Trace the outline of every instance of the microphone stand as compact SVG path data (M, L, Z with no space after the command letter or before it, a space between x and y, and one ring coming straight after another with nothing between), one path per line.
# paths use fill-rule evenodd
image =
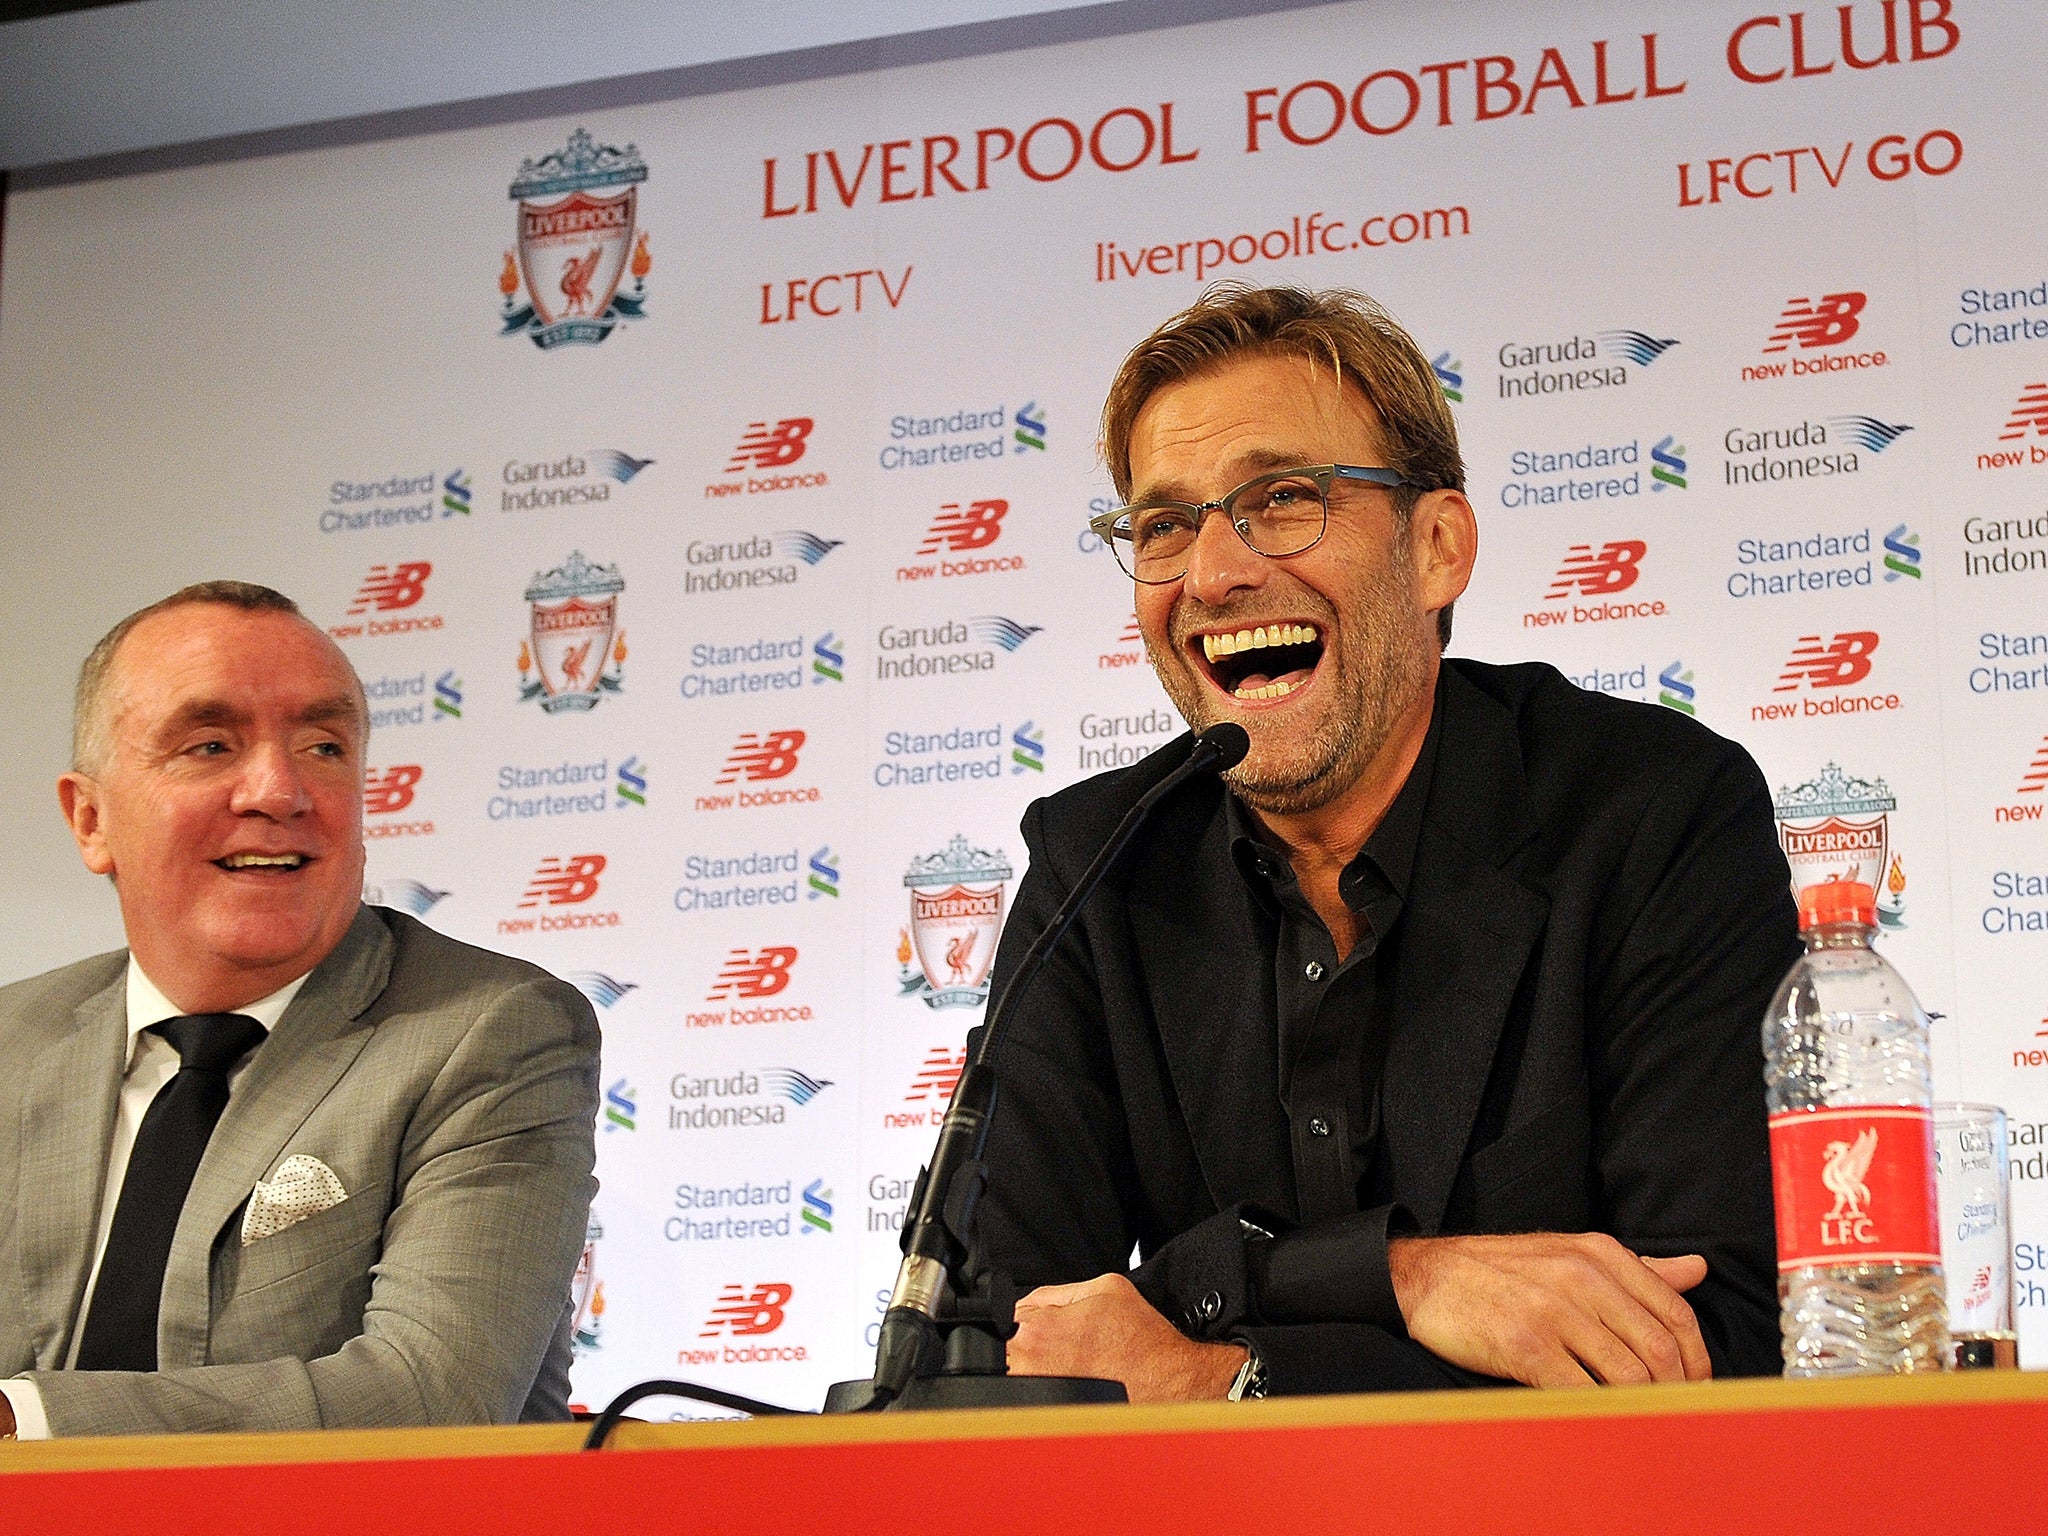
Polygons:
M1122 1383L1087 1378L1008 1376L1005 1343L1016 1332L1014 1284L990 1273L976 1243L977 1206L989 1178L982 1156L998 1088L990 1062L994 1040L1018 998L1039 974L1089 898L1158 803L1195 775L1234 767L1250 748L1243 728L1224 721L1197 736L1185 760L1134 804L1025 953L991 1012L949 1103L932 1157L913 1190L900 1244L904 1255L880 1332L873 1379L839 1382L827 1390L825 1413L941 1407L1017 1406L1128 1401Z

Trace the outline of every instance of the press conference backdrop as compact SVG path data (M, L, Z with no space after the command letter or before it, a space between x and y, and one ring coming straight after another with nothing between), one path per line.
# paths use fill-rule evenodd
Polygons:
M1015 824L1029 799L1140 757L1182 728L1144 666L1126 582L1084 526L1113 496L1095 455L1096 411L1121 352L1215 278L1363 287L1414 329L1460 422L1483 538L1477 579L1458 608L1455 653L1550 660L1582 685L1683 712L1748 745L1769 779L1797 881L1853 873L1879 888L1886 949L1935 1012L1940 1092L2008 1105L2014 1124L2020 1319L2031 1356L2048 1310L2048 836L2048 208L2038 194L2044 40L2028 8L1961 0L1874 0L1781 13L1741 4L1338 6L796 86L27 192L9 202L0 358L0 465L11 522L13 712L36 751L14 750L4 964L21 975L115 940L112 903L78 871L49 806L65 678L106 623L185 580L230 573L283 587L344 645L371 694L369 896L462 938L529 957L582 985L605 1025L599 1192L578 1292L577 1395L593 1404L646 1375L680 1375L803 1406L868 1365L906 1198L984 1002L993 943L1025 861Z

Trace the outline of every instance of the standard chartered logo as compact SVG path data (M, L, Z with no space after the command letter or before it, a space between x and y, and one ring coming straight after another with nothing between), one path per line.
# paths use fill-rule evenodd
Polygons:
M775 1183L743 1182L709 1185L686 1182L676 1184L672 1198L673 1212L663 1223L664 1237L675 1243L828 1235L834 1231L833 1190L818 1176L797 1191L792 1178Z
M1688 466L1684 455L1687 451L1685 445L1675 443L1674 435L1666 434L1651 450L1652 467L1650 473L1653 494L1667 489L1684 490L1688 488L1686 474Z

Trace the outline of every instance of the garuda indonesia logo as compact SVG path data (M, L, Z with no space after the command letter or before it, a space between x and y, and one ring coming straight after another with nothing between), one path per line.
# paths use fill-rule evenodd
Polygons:
M955 835L942 851L912 860L903 882L910 894L911 923L898 939L899 997L919 997L932 1008L981 1006L988 997L990 971L1002 925L1005 885L1014 872L1003 854L970 846L964 835Z
M652 264L645 230L636 235L637 184L646 180L649 170L635 148L596 144L588 132L578 128L563 150L523 162L509 194L518 203L516 255L508 250L499 282L503 303L501 335L527 334L542 350L568 343L599 344L623 321L644 318L645 280ZM630 295L618 291L629 268L635 284Z
M622 691L621 674L627 653L623 633L618 627L618 597L625 584L616 567L592 563L576 551L561 566L536 575L523 594L530 607L530 633L520 647L521 701L538 700L546 713L591 710L605 694Z

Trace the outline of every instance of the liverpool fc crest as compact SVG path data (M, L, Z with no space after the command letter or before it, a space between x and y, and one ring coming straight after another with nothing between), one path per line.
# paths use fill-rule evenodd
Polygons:
M618 630L618 597L625 584L616 567L592 564L577 550L559 567L536 575L523 594L530 607L530 631L520 649L521 701L537 700L548 713L591 710L605 694L622 691L621 674L627 653L623 631Z
M1889 814L1897 810L1897 800L1883 779L1853 779L1831 761L1813 781L1778 791L1774 804L1781 842L1790 866L1794 892L1825 881L1848 880L1868 884L1876 895L1879 920L1887 927L1903 927L1905 879L1902 861L1889 845Z
M930 1008L975 1007L987 1002L988 979L1002 925L1005 885L1013 872L1004 855L970 846L964 835L955 835L942 851L912 860L903 882L910 892L911 922L898 941L900 997L920 997Z
M623 321L644 318L645 279L651 267L647 232L636 233L637 189L649 171L634 146L599 145L580 127L561 150L523 163L509 193L518 206L516 253L507 251L501 277L503 335L526 334L543 350L569 343L599 344ZM634 280L631 294L620 291L629 270Z

